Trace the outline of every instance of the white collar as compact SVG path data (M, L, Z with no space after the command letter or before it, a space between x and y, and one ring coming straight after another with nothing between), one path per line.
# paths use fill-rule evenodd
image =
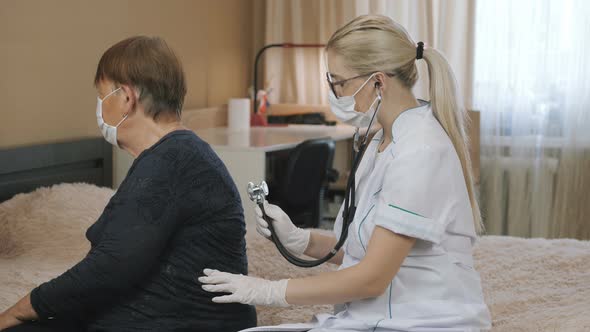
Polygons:
M403 132L410 129L410 126L407 125L412 117L408 115L419 113L426 111L430 109L430 102L418 99L420 105L406 110L399 114L397 118L393 121L392 127L393 143L395 144L396 141ZM381 141L383 134L383 129L380 129L375 135L371 141Z

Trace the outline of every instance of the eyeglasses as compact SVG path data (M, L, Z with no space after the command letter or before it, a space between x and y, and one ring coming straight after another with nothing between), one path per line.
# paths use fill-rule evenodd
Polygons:
M345 79L337 81L333 81L332 75L328 72L326 72L326 78L331 90L336 98L340 97L336 91L335 86L341 86L341 87L347 82L355 79L369 76L374 74L375 72L360 75ZM391 74L387 73L386 76L391 77L395 76L395 74Z
M330 73L326 71L326 75L327 81L332 91L337 98L339 97L335 89L335 86L342 86L347 82L351 80L372 75L372 73L360 75L346 79L341 80L337 81L333 81L333 79Z

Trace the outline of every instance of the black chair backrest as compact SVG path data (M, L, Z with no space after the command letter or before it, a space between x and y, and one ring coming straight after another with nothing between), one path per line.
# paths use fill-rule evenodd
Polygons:
M282 181L281 195L285 203L292 208L306 206L319 199L320 191L326 180L326 175L328 171L332 167L334 156L335 144L333 140L329 138L319 138L305 141L296 146L290 154L287 163L287 170L284 181Z

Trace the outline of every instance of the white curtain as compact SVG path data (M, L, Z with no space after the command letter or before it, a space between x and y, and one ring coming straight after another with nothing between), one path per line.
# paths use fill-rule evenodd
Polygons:
M264 39L266 44L283 42L306 43L326 43L335 30L357 16L364 14L380 14L389 16L407 29L416 42L423 41L428 46L435 47L445 53L454 70L467 106L471 106L473 31L475 4L469 0L444 1L434 0L398 0L394 1L382 0L265 0L264 13L257 16L265 20ZM327 88L325 84L325 67L321 49L271 49L264 54L265 67L264 84L258 85L273 89L269 99L274 103L327 104ZM427 72L423 63L418 61L421 78L415 89L418 97L428 99L428 89Z
M497 0L477 2L475 43L474 88L474 105L481 113L481 142L482 206L488 233L518 236L590 238L590 63L590 23L590 1L580 0Z

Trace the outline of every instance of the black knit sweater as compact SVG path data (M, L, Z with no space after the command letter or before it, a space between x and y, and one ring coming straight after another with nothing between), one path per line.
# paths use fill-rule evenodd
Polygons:
M234 273L247 274L247 261L244 236L245 228L242 205L235 185L226 168L209 146L191 131L179 130L169 134L138 156L118 190L108 203L99 219L87 231L86 235L91 244L91 249L85 258L62 275L34 289L31 296L32 305L43 320L52 317L62 320L74 319L83 323L88 331L235 331L256 325L256 315L253 307L239 304L216 304L211 301L213 295L202 290L197 279L206 267Z

